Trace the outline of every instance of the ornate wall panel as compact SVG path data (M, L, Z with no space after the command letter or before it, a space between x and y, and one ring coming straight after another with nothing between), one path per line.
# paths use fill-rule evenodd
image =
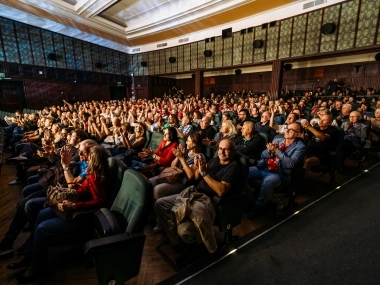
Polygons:
M65 68L67 67L66 63L65 54L65 50L63 40L63 36L59 34L53 33L53 37L54 47L57 58L57 67L61 68Z
M99 69L95 67L94 68L95 71L100 71L104 73L106 73L108 72L107 55L107 49L103 47L98 47L99 61L102 65L102 67L103 68ZM93 57L93 61L92 64L95 65L96 61L95 62Z
M243 41L244 35L239 34L238 32L233 34L233 57L232 64L234 65L238 65L242 63L242 59Z
M17 36L18 49L20 54L20 63L25 64L33 64L33 59L31 47L29 39L28 27L27 25L16 22L15 23L15 28ZM15 52L17 52L16 49Z
M261 62L265 60L265 50L267 43L265 42L267 29L262 29L261 25L257 27L255 27L254 32L255 32L254 39L255 40L262 40L264 43L263 47L254 49L253 57L253 61L254 63Z
M206 64L206 68L213 68L214 66L214 57L215 55L214 50L215 50L214 46L214 42L211 42L211 41L205 44L205 50L210 50L212 51L212 55L211 57L207 57L205 58Z
M164 74L166 69L165 70L166 64L168 61L167 57L166 56L166 52L167 51L163 50L158 51L160 52L160 61L159 72L160 74Z
M338 35L337 46L337 50L343 50L354 47L355 33L357 21L357 17L359 5L359 1L352 1L343 3L342 2L341 17L338 29L339 29Z
M338 30L336 29L334 33L325 35L326 34L321 34L321 41L320 52L325 52L334 51L335 49L337 37ZM338 22L340 11L340 5L335 5L337 6L333 6L325 8L324 11L323 20L322 25L323 25L327 23L333 23L338 24Z
M166 66L165 73L171 73L172 65L177 64L175 63L170 63L168 58L172 56L171 52L171 48L167 48L169 49L165 49Z
M214 66L217 67L222 67L223 63L222 59L223 57L223 41L221 37L219 36L220 37L215 37L214 48L215 46L214 59Z
M361 3L359 19L357 34L355 46L358 47L373 45L376 41L375 37L377 28L378 21L379 7L379 1L375 0L362 0Z
M130 72L134 75L132 76L137 76L139 75L138 58L138 54L133 54L132 57L132 63L131 61L132 67L132 72Z
M110 50L113 52L114 66L114 74L119 74L121 73L120 68L120 52L114 50Z
M293 27L292 41L291 56L300 56L304 54L305 39L307 19L307 15L305 14L294 18Z
M83 42L82 45L83 51L84 69L87 71L91 71L95 70L95 68L92 63L92 59L91 55L92 53L91 48L95 49L96 46L94 44L93 46L90 44L86 42ZM97 54L94 54L94 59L96 55L98 55L97 50L96 48L96 53ZM99 60L97 57L95 60L95 62ZM94 52L95 52L95 50L93 51Z
M125 54L123 54L123 55L125 59L125 64L123 74L129 76L130 76L131 72L131 55Z
M190 44L186 44L184 47L184 71L190 71L191 67L190 69L191 63L190 65L191 57Z
M242 62L244 64L252 63L253 57L253 44L254 32L249 32L251 33L246 33L243 38L243 52L242 57L243 55Z
M75 58L76 68L79 70L83 70L85 69L83 57L82 42L78 40L74 39L73 38L73 43Z
M37 65L42 66L46 65L45 58L46 60L46 56L44 53L41 36L41 30L37 28L30 26L29 29L30 39L33 57L34 64Z
M64 36L63 38L65 49L65 57L68 70L69 69L76 69L75 58L73 44L73 39L69 37Z
M13 21L5 19L1 19L1 23L0 25L4 47L5 58L7 62L19 63L20 61L18 50L18 48L16 38Z
M149 66L149 57L148 53L145 53L141 54L141 59L139 63L141 71L143 71L139 73L141 74L146 75L148 75L150 74L150 69L148 68ZM148 67L142 67L141 64L142 61L144 61L148 63Z
M114 59L112 50L108 49L106 49L106 53L107 59L106 63L107 67L108 73L115 73L114 68ZM137 72L138 74L138 71Z
M176 63L172 64L172 71L171 71L172 73L177 72L178 72L178 67L177 67L181 58L178 57L177 47L173 47L172 46L171 51L172 56L176 58Z
M191 60L190 58L191 62L190 65L191 69L196 69L198 68L198 64L197 60L198 56L198 52L197 47L198 47L197 42L190 44L191 48Z
M274 27L269 27L267 31L266 51L266 60L273 60L277 59L278 48L279 30L279 23L276 23L278 24Z
M309 12L308 19L307 28L306 39L305 54L313 54L318 53L319 49L320 37L320 29L322 21L322 10L318 10L310 13Z
M141 65L142 57L143 59L143 54L139 53L141 54L137 54L137 60L136 64L137 70L137 74L140 76L144 75L144 69Z
M292 31L292 26L293 18L289 18L282 21L281 22L280 32L279 49L278 58L285 58L290 57L291 39L293 38L291 37Z
M147 60L148 66L149 74L155 74L155 63L154 52L149 52L148 57L148 62Z
M205 58L204 54L205 46L205 42L203 41L198 41L198 54L197 58L198 62L198 68L205 68Z
M232 64L232 37L230 38L223 39L223 66L231 66Z
M44 53L46 56L50 53L55 53L53 42L52 32L44 30L41 30L42 34L42 39L44 51ZM49 67L56 67L56 61L46 59L46 65Z
M155 74L159 74L160 72L160 51L154 51L154 60Z
M184 71L184 47L182 44L180 47L179 45L177 50L178 54L178 64L177 71L180 72Z

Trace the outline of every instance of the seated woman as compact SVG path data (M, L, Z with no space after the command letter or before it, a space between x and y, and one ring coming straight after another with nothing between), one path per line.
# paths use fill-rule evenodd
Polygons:
M236 134L236 129L232 121L231 120L227 120L222 122L220 131L219 132L215 134L214 138L211 140L207 139L207 138L202 141L205 144L210 146L214 146L218 144L221 140L225 139L229 139L233 141L235 140Z
M140 123L135 123L135 126L134 133L130 135L124 128L126 126L125 124L120 128L116 131L117 135L122 138L121 139L121 144L120 144L114 148L109 149L111 153L112 156L116 156L120 154L124 154L126 151L131 150L135 150L137 154L137 152L141 152L146 140L145 133L145 128L144 124L139 122Z
M177 128L179 127L179 120L177 116L178 115L172 114L171 114L168 116L167 123L164 124L164 128L172 127Z
M37 219L23 256L18 262L8 265L8 269L17 269L28 266L29 267L24 274L19 276L18 280L22 282L31 281L46 271L47 265L47 257L49 245L54 238L68 234L71 236L79 235L85 233L91 232L92 218L84 218L65 221L60 218L49 208L45 208L39 212ZM96 210L104 206L106 199L106 190L105 186L108 173L108 155L106 151L103 147L97 145L90 148L89 152L84 154L82 149L80 152L88 157L88 163L87 175L81 186L76 188L78 200L76 203L65 200L57 205L60 211L83 210ZM72 180L71 174L68 167L71 160L69 151L64 149L61 154L62 156L61 163L65 170L65 176L67 180Z
M144 148L143 151L138 154L139 157L142 158L152 157L154 162L159 164L164 167L169 167L176 156L173 154L172 149L178 146L177 138L178 139L177 135L177 131L174 127L170 127L164 130L164 137L158 148L155 152L153 150Z

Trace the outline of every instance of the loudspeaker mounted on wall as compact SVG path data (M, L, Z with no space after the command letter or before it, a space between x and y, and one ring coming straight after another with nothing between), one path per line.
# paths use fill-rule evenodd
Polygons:
M142 61L141 64L142 67L147 67L147 62L146 61Z
M174 57L169 57L169 62L171 63L175 63L176 62L176 58Z
M321 28L321 33L326 35L334 33L335 29L336 29L336 25L333 23L328 23L324 24Z
M207 43L211 40L208 38L207 38L205 39L205 43Z
M240 69L236 69L235 72L236 75L240 75L242 72L242 70Z
M207 57L211 57L212 55L212 51L210 50L205 50L204 52L204 56Z
M247 30L247 33L252 33L253 31L253 27L249 27Z
M293 66L291 65L293 64L284 64L283 69L286 70L291 70Z
M380 61L380 53L377 53L375 56L375 60L378 61Z
M241 36L242 35L246 34L246 29L242 29L240 32Z
M210 40L212 42L216 41L215 40L215 37L211 37Z
M55 53L49 53L47 56L48 59L51 60L56 61L57 59L57 57Z
M275 27L276 25L276 21L271 21L269 24L270 27Z
M261 48L262 47L264 42L262 41L264 40L255 40L253 43L253 47L256 48Z
M100 62L96 62L95 65L96 68L101 69L103 66L104 65Z

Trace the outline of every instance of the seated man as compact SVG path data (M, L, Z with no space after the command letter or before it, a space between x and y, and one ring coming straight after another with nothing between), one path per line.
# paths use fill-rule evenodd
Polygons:
M243 186L243 182L239 174L244 173L241 165L234 159L235 149L234 142L228 139L220 141L218 152L218 156L211 159L207 164L204 158L196 158L194 162L196 166L195 175L196 179L202 179L196 187L197 192L204 194L209 197L217 196L231 196L237 194ZM174 245L182 243L183 239L186 243L191 243L195 241L200 225L195 225L190 219L188 222L182 223L177 227L169 223L173 215L172 209L176 202L177 198L181 194L164 197L157 200L155 206L155 211L158 219L162 227L165 231L171 243ZM203 230L211 231L213 237L212 221L210 225L201 223L204 225ZM215 237L210 240L212 244L210 253L216 250L216 246Z
M266 111L262 113L261 117L261 121L256 123L255 126L255 132L260 132L267 133L268 135L269 141L272 141L274 138L276 134L276 131L271 127L270 126L270 113L267 111Z
M197 131L201 136L201 140L206 139L212 140L214 137L216 133L216 132L212 126L211 125L211 118L207 116L204 116L201 121L200 124L200 126Z
M257 166L250 167L246 187L248 199L253 203L253 196L251 190L251 183L256 180L261 180L262 183L258 198L251 207L247 216L248 219L253 219L259 215L266 203L272 195L275 188L281 185L281 183L288 180L291 170L303 161L306 151L306 147L300 138L302 131L301 125L297 123L293 123L288 126L284 135L285 138L275 143L267 143L267 149L262 152L260 161L259 161Z
M244 123L249 120L249 111L246 109L241 109L238 114L238 121L236 127L238 131L239 133L243 127Z
M189 134L193 132L193 126L192 126L190 118L187 116L183 116L181 123L182 123L180 127L176 128L177 130L178 137L182 138L186 138Z
M334 143L337 139L337 132L335 128L331 126L332 122L332 116L326 114L320 116L319 127L314 127L307 121L303 121L302 126L308 131L308 135L310 139L309 143L307 147L306 158L304 163L304 167L307 172L315 165L328 163L328 153L333 150Z
M361 140L363 140L367 139L368 131L368 125L365 124L359 121L361 116L359 112L358 111L354 111L350 113L349 117L349 121L343 123L342 126L343 130L345 131L344 142L343 148L345 153L347 154L352 151L360 148Z
M253 122L247 121L243 123L241 130L241 136L238 136L235 141L235 145L237 152L241 153L247 156L251 159L258 160L260 157L261 152L265 149L265 142L264 138L257 134L254 134L255 126Z

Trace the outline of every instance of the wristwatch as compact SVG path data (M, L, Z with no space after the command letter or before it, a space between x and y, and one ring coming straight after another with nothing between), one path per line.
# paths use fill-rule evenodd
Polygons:
M64 167L63 170L65 171L69 171L70 170L69 167Z
M207 174L208 173L204 172L199 174L203 177L207 176Z

